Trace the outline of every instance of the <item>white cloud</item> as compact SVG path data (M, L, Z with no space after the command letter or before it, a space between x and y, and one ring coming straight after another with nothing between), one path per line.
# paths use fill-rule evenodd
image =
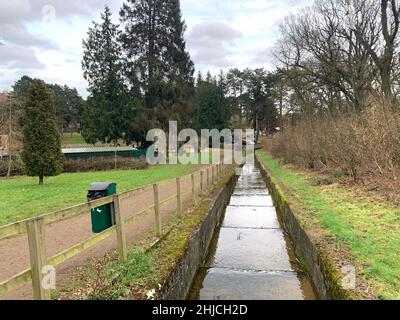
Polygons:
M98 20L102 8L106 3L111 6L114 17L118 18L118 12L123 0L72 0L68 1L54 0L14 0L10 1L0 1L0 70L4 75L0 82L0 90L7 89L21 76L25 74L35 78L41 78L49 82L65 84L75 87L86 96L86 83L83 78L81 67L82 49L82 41L93 20ZM269 53L277 38L278 26L285 16L305 5L311 4L312 0L181 0L183 16L188 26L186 37L189 51L196 65L197 70L216 72L220 68L226 70L232 67L270 67L272 63ZM47 15L55 13L51 20ZM48 9L54 7L54 12Z
M209 69L215 72L219 67L224 70L234 67L242 68L251 67L262 67L271 68L273 61L271 54L271 49L275 44L278 37L279 26L286 16L309 4L314 0L288 0L284 1L278 0L221 0L217 1L209 0L200 1L194 0L183 0L182 3L184 16L189 26L188 39L188 44L198 70L205 71ZM203 37L193 38L191 32L201 25L215 21L223 22L227 30L235 30L242 36L231 39L228 44L225 38L222 42L216 41L202 49Z
M47 66L45 64L40 62L37 58L34 50L29 48L21 48L14 46L7 46L9 45L0 47L0 67L6 70L9 69L23 70L26 69L43 69Z
M234 62L230 57L234 54L235 40L242 38L242 34L224 22L218 21L210 21L208 22L203 22L195 25L187 35L188 43L188 48L196 65L203 67L223 68L228 67Z

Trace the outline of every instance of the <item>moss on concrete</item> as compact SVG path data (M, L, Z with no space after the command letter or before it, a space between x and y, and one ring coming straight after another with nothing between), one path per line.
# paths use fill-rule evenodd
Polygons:
M322 266L322 272L325 284L317 284L325 286L330 299L337 300L355 300L363 298L352 290L347 290L343 288L341 284L342 278L341 273L333 259L330 256L322 245L313 243L313 247L307 248L305 250L316 250ZM289 207L300 227L305 228L306 222L293 209L293 201L289 200L283 189L279 186L279 182L260 160L258 156L256 156L257 162L262 171L262 175L266 182L271 195L272 196L280 218L284 222L284 226L288 218L285 211L286 207ZM308 258L300 256L299 259L301 262L302 268L307 271L308 274L312 273L315 266L310 265L313 262L306 259ZM304 233L308 236L312 244L312 240L304 229L303 229ZM299 245L298 243L294 243L295 247ZM315 279L319 277L311 277ZM289 235L293 238L293 235Z

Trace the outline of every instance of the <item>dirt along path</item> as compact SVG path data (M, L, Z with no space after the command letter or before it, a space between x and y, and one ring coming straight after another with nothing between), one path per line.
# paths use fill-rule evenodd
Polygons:
M91 231L91 224L90 213L71 219L46 226L46 246L47 256L50 257L60 252L89 238L93 235ZM30 267L27 235L17 237L0 241L0 282L7 280L9 278ZM57 286L70 276L72 271L87 264L91 259L103 257L107 253L116 249L117 243L115 234L110 237L102 241L91 248L72 258L57 267ZM125 218L131 217L135 215L139 212L153 205L154 196L152 186L149 186L141 193L131 198L124 199L121 205L122 213ZM132 245L142 238L148 233L155 228L155 219L153 210L148 212L145 216L139 218L132 224L127 227L127 237L128 245ZM25 286L6 295L0 296L0 300L32 299L32 293L31 284L27 283ZM166 199L176 194L176 181L160 182L159 190L160 200ZM161 212L163 223L168 222L176 211L177 204L175 199L161 207ZM191 180L190 176L182 177L181 184L181 192L184 193L191 190ZM187 194L182 199L184 209L190 208L192 203L192 198L191 194ZM200 171L195 172L196 190L197 194L200 194ZM200 168L205 171L206 166ZM203 179L206 180L206 174Z

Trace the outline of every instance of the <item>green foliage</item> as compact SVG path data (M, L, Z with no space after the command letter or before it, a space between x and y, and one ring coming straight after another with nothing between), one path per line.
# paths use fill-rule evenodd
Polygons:
M58 124L62 131L63 130L69 128L77 129L79 127L80 121L83 111L84 101L75 88L70 88L66 85L62 86L55 84L46 84L47 88L52 95L55 107ZM13 88L13 93L14 99L18 101L18 104L22 106L27 103L29 93L29 89L35 80L27 76L24 76L14 83ZM23 123L22 111L18 122Z
M84 108L84 101L82 97L77 92L76 88L70 88L66 85L62 86L56 84L52 85L51 84L47 87L52 93L55 106L57 119L60 127L63 132L66 129L71 129L78 130L80 122L83 112Z
M63 155L61 151L61 136L57 124L55 116L54 104L51 96L46 87L45 83L39 80L35 80L30 88L26 103L24 107L24 117L25 121L24 130L24 146L22 154L22 159L24 163L26 174L30 176L38 176L41 185L44 177L53 176L60 174L62 170L63 160Z
M119 170L142 170L148 168L149 165L145 159L136 159L125 157L93 157L95 158L75 159L66 159L64 162L64 173L87 172L104 171L115 170L115 166Z
M212 82L203 81L197 86L194 120L194 128L199 131L202 129L216 129L221 130L228 128L230 116L229 111L222 88Z
M123 298L127 299L131 298L131 293L128 289L133 283L136 286L142 287L149 282L155 283L161 278L156 269L157 264L154 258L154 253L146 253L141 249L131 249L128 253L128 257L126 262L121 264L117 261L110 262L106 267L103 273L105 281L103 290L98 291L93 298L105 300L115 300Z
M186 49L184 34L186 27L181 15L180 2L176 0L163 1L159 0L126 0L120 12L121 20L124 26L124 30L121 35L121 41L127 55L125 63L125 75L132 88L137 86L135 93L142 92L145 109L141 115L142 123L147 127L146 131L152 127L159 126L166 129L169 120L177 120L182 127L188 124L190 119L192 99L194 92L193 76L194 72L194 65Z
M20 100L21 104L23 105L27 102L29 94L29 90L32 85L33 85L34 81L35 80L31 78L25 75L20 78L22 79L17 80L13 86L13 91L16 97L17 96Z
M119 139L123 139L128 144L132 142L132 138L129 134L132 130L132 126L135 115L135 101L130 99L128 95L128 90L124 83L121 60L122 49L118 41L119 34L118 25L112 23L110 10L107 6L101 16L102 22L101 24L94 22L94 26L88 30L88 39L83 41L84 51L84 55L82 63L85 78L89 83L89 95L82 123L83 128L82 134L86 141L93 144L98 141L117 144Z
M279 125L278 116L278 111L274 103L274 94L273 89L276 83L277 79L276 75L261 68L262 69L246 69L242 71L238 69L231 69L226 75L221 71L217 79L212 77L209 72L206 77L206 82L211 83L216 83L223 91L227 101L232 119L231 123L236 128L247 128L249 123L252 125L255 130L262 130L269 134L273 134ZM199 83L203 80L199 78L197 82Z

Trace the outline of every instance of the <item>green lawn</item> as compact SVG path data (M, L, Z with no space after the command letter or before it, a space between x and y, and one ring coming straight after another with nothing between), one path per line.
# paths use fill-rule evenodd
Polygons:
M71 133L64 133L63 138L63 146L66 145L70 146L74 145L87 144L80 133L73 133L71 136Z
M400 299L400 209L387 203L372 202L364 195L355 194L351 190L340 187L324 188L316 187L305 177L300 174L281 166L279 162L273 159L263 151L258 151L259 157L272 173L284 183L294 195L297 195L303 205L316 215L319 222L327 231L349 247L361 270L375 284L379 297L383 299Z
M4 179L0 179L0 226L23 219L66 208L81 203L86 202L87 189L91 183L96 181L117 182L118 193L120 192L132 189L159 181L171 179L175 177L185 175L195 171L199 167L192 165L169 165L152 167L146 170L136 171L119 171L97 172L65 174L55 177L45 178L45 186L39 187L37 178L21 177L8 180Z

